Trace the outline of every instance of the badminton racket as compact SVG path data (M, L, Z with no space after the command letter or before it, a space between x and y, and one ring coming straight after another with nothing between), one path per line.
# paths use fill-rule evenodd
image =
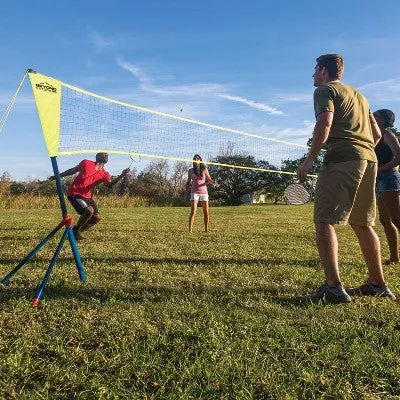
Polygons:
M287 204L296 205L300 205L308 203L311 199L311 194L309 190L303 185L299 183L293 183L289 185L285 188L284 195L284 199Z

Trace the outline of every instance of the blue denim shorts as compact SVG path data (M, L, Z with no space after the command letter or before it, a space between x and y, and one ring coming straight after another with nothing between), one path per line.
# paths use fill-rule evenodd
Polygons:
M400 173L396 170L389 170L391 171L386 171L377 175L376 184L376 195L379 196L383 192L400 192Z

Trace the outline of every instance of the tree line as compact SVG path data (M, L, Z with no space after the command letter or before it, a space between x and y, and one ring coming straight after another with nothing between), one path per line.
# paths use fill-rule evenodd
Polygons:
M273 197L278 198L282 196L285 188L295 180L295 176L282 174L277 171L283 171L294 172L306 156L295 160L284 160L279 168L263 160L257 160L252 155L236 152L233 144L228 144L225 149L220 151L220 155L209 161L217 163L275 170L276 173L249 169L233 168L211 164L207 166L211 175L216 180L216 185L209 188L210 199L215 203L223 205L241 205L243 196L251 193L263 191ZM142 171L138 173L135 169L118 184L111 188L101 185L95 188L94 195L137 196L145 197L150 205L185 205L184 196L188 170L189 166L187 162L176 162L172 165L166 160L158 160L152 162ZM49 180L13 181L9 173L5 171L0 177L0 195L12 195L33 194L50 196L57 195L56 183ZM74 177L66 177L62 179L64 191L68 186ZM311 173L318 169L321 160L318 160Z
M216 204L227 205L240 205L244 195L262 191L275 198L280 198L288 185L296 180L295 175L282 174L278 171L295 172L297 168L304 160L307 155L295 160L283 160L281 166L277 167L264 160L256 160L254 156L237 152L233 143L227 143L226 147L220 150L220 154L209 161L222 164L239 165L254 168L270 169L277 172L268 172L250 169L233 168L211 164L207 166L211 175L216 180L216 185L209 188L210 199ZM104 185L97 186L94 195L137 196L145 197L149 205L185 205L184 194L189 166L187 162L176 162L172 164L166 160L152 161L141 173L134 170L119 183L110 189ZM5 172L0 176L0 194L19 195L23 194L52 195L57 195L55 182L48 180L35 180L27 182L13 181L9 173ZM322 157L319 157L310 173L316 173L322 162ZM73 177L62 178L64 191L71 182Z

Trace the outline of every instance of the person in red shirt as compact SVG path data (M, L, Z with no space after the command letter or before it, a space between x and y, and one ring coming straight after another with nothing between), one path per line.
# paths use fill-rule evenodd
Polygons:
M108 153L96 153L96 162L89 160L83 160L76 166L60 173L60 177L66 177L78 173L68 188L66 194L69 201L80 217L77 223L73 228L74 235L77 241L83 239L81 232L87 230L100 221L99 213L97 205L92 196L91 190L95 187L102 183L109 187L113 186L131 171L129 168L123 170L119 176L112 180L109 173L104 169L104 165L108 162Z

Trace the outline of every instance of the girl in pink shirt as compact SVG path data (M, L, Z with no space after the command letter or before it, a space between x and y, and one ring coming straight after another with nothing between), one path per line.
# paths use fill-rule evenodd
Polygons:
M188 177L186 185L186 198L188 197L190 189L191 211L189 221L189 231L191 234L198 204L200 201L203 211L205 232L208 232L209 220L209 215L208 192L206 182L212 185L216 184L210 176L208 170L202 160L201 155L195 154L193 158L193 167L188 170Z

